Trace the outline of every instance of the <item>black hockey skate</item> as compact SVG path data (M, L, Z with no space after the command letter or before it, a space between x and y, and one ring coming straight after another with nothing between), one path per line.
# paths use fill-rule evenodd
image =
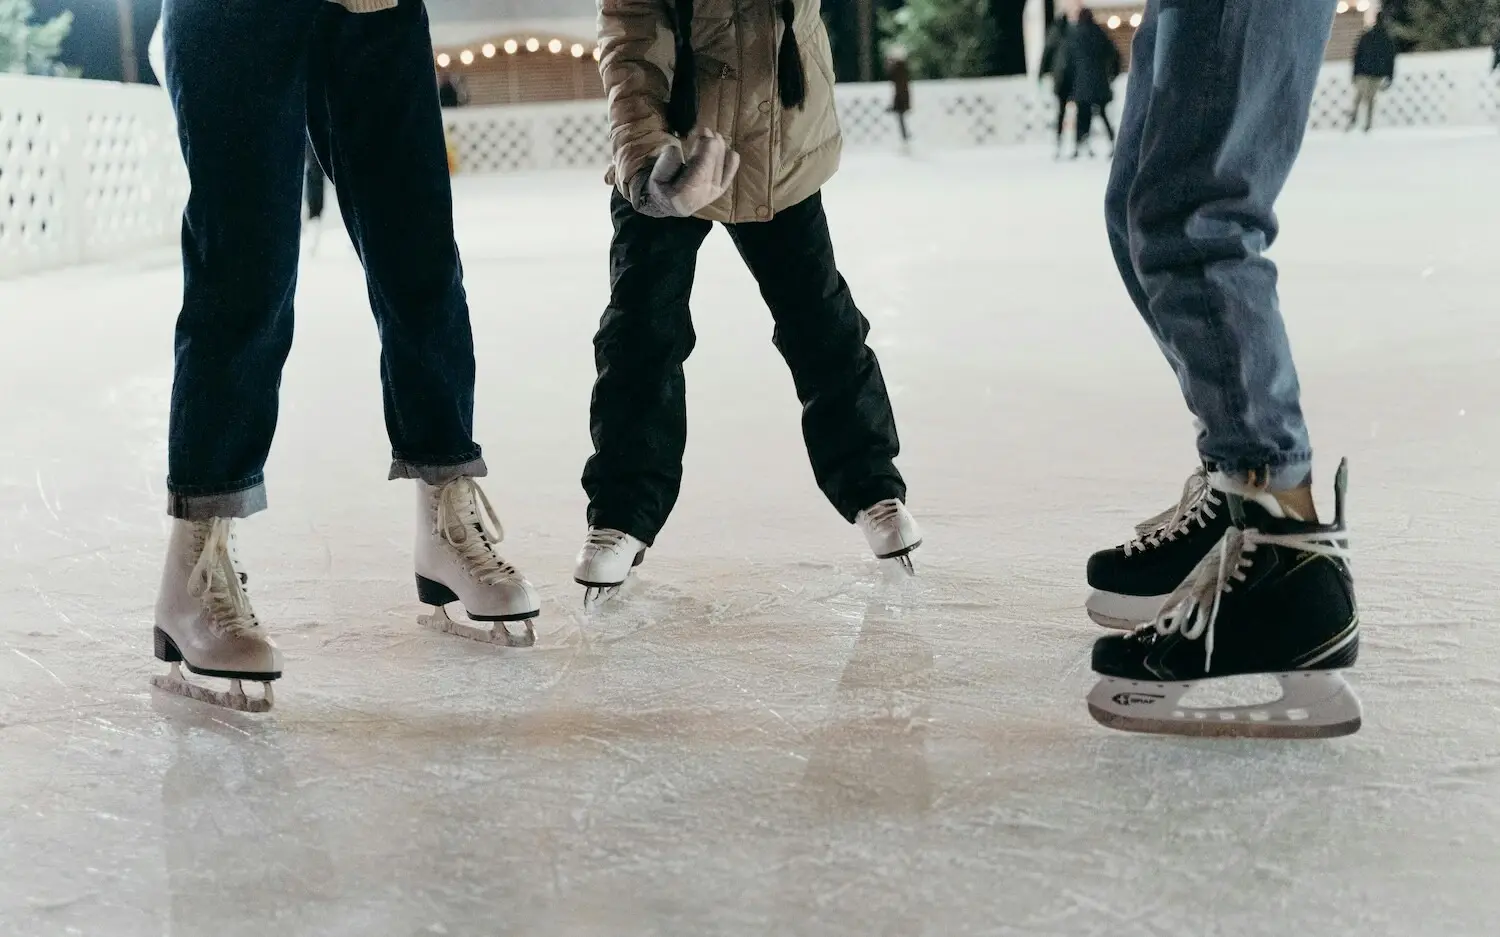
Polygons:
M1336 519L1330 526L1285 519L1270 496L1252 499L1230 494L1226 499L1234 524L1170 597L1157 619L1129 634L1102 638L1095 643L1092 664L1101 679L1087 698L1090 713L1100 723L1115 729L1178 735L1317 738L1351 734L1361 726L1360 704L1338 671L1355 664L1359 642L1359 621L1349 566L1344 511L1347 466L1341 463L1336 482ZM1180 700L1195 683L1209 679L1252 674L1272 675L1281 685L1282 697L1274 702L1214 708L1183 707Z
M1217 545L1230 525L1226 494L1210 485L1208 471L1202 467L1186 481L1178 504L1136 526L1137 537L1125 544L1095 553L1087 563L1087 580L1092 590L1086 602L1087 613L1095 622L1109 628L1130 629L1154 619L1169 596L1207 553Z

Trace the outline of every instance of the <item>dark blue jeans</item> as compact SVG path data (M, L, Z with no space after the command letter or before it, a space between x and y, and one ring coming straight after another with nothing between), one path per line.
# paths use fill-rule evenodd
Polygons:
M393 452L390 477L420 478L434 484L486 473L480 449L472 439L475 370L471 332L452 220L452 201L425 8L420 0L404 0L393 10L356 15L324 0L166 0L163 11L168 83L192 187L182 229L185 298L177 325L169 439L169 513L178 518L243 517L266 507L263 471L276 425L281 371L291 345L299 249L305 145L309 139L334 186L346 226L365 267L369 297L382 341L381 367L386 421Z
M1300 149L1334 13L1334 0L1150 0L1134 42L1128 91L1106 202L1107 232L1126 287L1176 373L1188 406L1200 424L1198 447L1203 459L1232 477L1280 490L1307 484L1311 474L1311 448L1300 405L1299 384L1278 303L1276 266L1263 255L1278 233L1274 205Z

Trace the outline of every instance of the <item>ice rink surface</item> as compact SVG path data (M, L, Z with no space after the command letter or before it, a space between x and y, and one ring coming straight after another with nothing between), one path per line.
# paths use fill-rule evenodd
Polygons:
M1036 149L853 156L826 195L842 267L868 317L897 407L912 507L927 529L915 582L892 586L814 487L799 438L798 407L753 284L721 233L704 248L695 298L698 350L689 363L691 436L682 501L625 603L586 620L570 563L582 536L592 331L606 298L607 191L596 173L456 180L480 371L478 430L508 536L504 548L545 596L536 649L500 650L422 630L410 577L410 484L388 483L374 332L354 254L336 231L305 266L266 512L242 527L254 599L288 655L273 714L252 718L152 692L151 614L164 537L165 426L179 273L169 255L0 283L0 875L0 935L561 935L581 937L1083 935L1493 935L1500 908L1500 291L1499 136L1397 132L1312 139L1282 203L1282 299L1300 366L1326 505L1336 458L1347 454L1365 647L1352 681L1367 710L1362 733L1329 743L1175 740L1111 733L1086 716L1089 646L1100 630L1082 615L1084 558L1174 500L1195 455L1175 383L1115 278L1100 226L1104 163L1057 164Z

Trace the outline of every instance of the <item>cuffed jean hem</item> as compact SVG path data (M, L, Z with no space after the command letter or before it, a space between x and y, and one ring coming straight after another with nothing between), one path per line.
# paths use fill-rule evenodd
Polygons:
M420 480L431 486L440 486L464 477L477 478L487 476L487 467L482 457L475 458L458 463L437 465L429 464L420 464L398 458L393 460L388 480L407 479Z
M1312 478L1312 463L1310 454L1299 453L1288 457L1280 463L1261 461L1230 462L1205 460L1205 464L1228 477L1254 488L1261 488L1272 492L1289 491L1309 485Z
M249 486L235 491L201 494L188 494L169 491L167 513L173 518L191 521L204 521L216 518L246 518L267 508L267 498L265 484L259 480Z

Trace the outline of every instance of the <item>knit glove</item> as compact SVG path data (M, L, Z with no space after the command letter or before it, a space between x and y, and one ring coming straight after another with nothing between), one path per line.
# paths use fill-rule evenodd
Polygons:
M720 198L729 187L740 165L740 156L729 148L723 137L711 131L701 130L682 141L690 150L685 160L682 147L675 145L663 151L652 168L641 172L631 186L631 203L636 210L648 216L660 218L693 216Z

